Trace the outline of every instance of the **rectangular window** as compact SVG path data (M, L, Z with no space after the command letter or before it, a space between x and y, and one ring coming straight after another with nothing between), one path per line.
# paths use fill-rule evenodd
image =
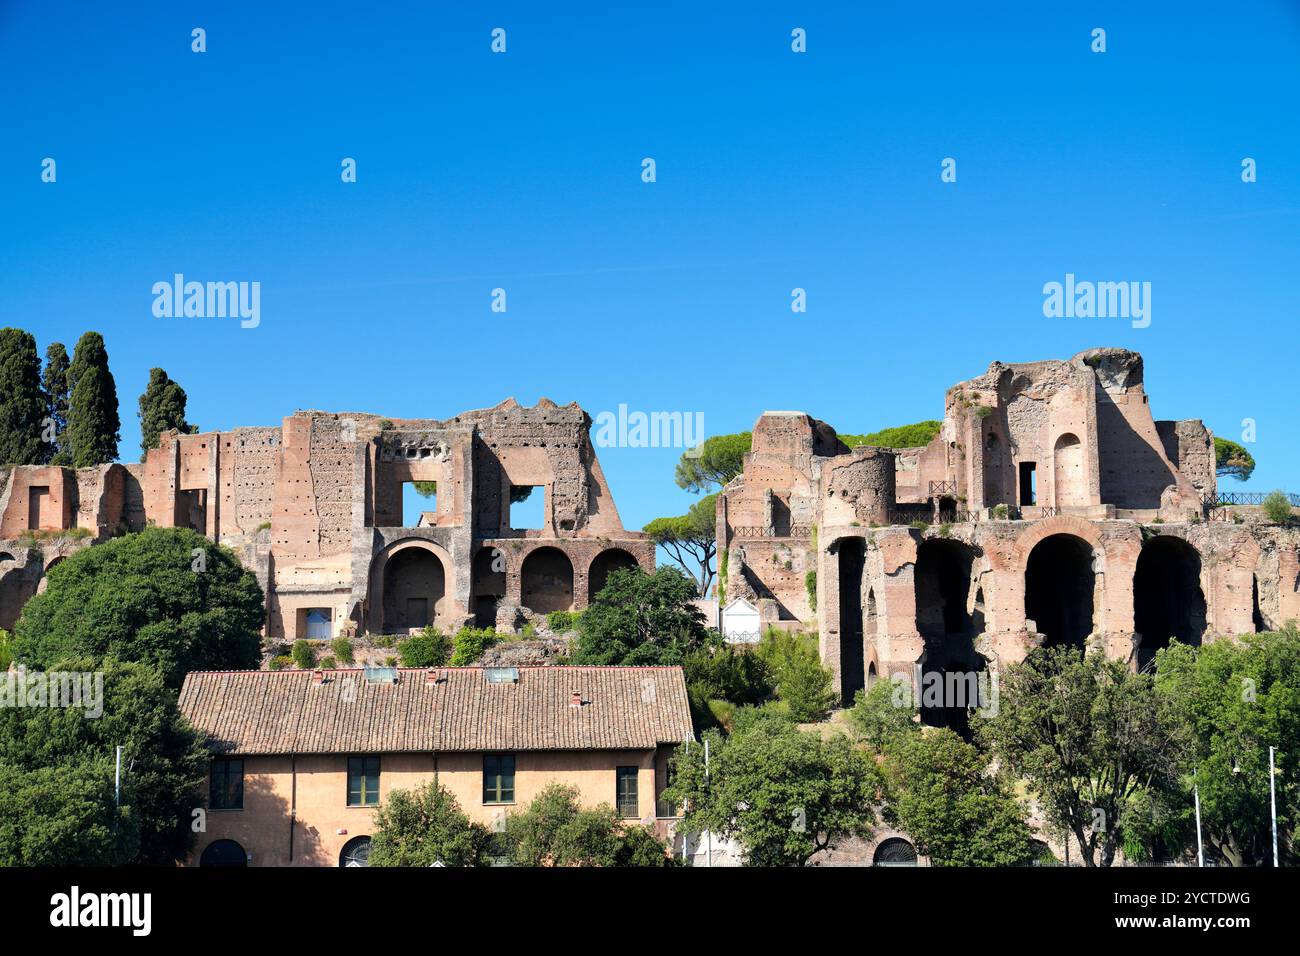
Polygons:
M209 808L215 810L230 810L243 809L243 759L215 759L211 763Z
M488 804L513 803L515 798L515 756L511 754L486 754L483 760L483 803Z
M510 491L509 525L512 530L531 530L544 529L545 521L545 486L517 486L511 485Z
M616 770L616 805L618 816L625 819L635 818L639 816L638 782L639 771L637 767L619 766Z
M376 806L379 802L380 757L376 756L348 757L347 806Z
M437 481L411 481L402 483L402 527L417 527L433 524L437 511ZM429 515L430 520L426 522L424 515Z
M1021 462L1019 466L1020 506L1036 506L1036 477L1035 472L1036 462Z

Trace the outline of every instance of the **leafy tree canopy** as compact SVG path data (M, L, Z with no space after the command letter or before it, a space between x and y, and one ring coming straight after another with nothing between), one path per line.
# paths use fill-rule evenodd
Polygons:
M1272 864L1268 747L1274 745L1280 854L1284 865L1294 861L1294 843L1300 795L1300 635L1293 623L1282 632L1247 635L1235 641L1220 640L1195 648L1176 643L1158 653L1155 683L1162 703L1162 721L1171 728L1171 734L1189 748L1181 784L1185 804L1191 801L1192 784L1198 784L1206 858L1235 865Z
M703 615L693 603L697 596L696 584L676 567L663 566L648 574L639 568L622 568L610 573L605 586L578 621L579 640L571 661L576 664L629 665L679 665L686 654L710 640Z
M907 425L888 428L864 435L850 434L842 434L838 436L842 442L850 447L866 445L890 448L910 448L926 446L939 433L943 422L936 420L927 420Z
M924 731L899 735L884 765L888 792L886 803L888 817L914 840L917 850L937 866L1023 866L1032 857L1031 838L1024 807L1016 800L1009 782L989 772L990 757L945 728L928 728Z
M683 453L676 467L675 480L678 486L689 491L698 492L707 490L714 486L724 486L742 472L744 455L750 451L752 443L752 432L743 432L710 437L700 445Z
M449 790L435 782L431 782L420 789L392 791L376 815L369 859L370 866L428 867L440 862L443 866L476 866L482 861L491 836L486 827L469 819Z
M148 450L159 447L161 434L174 428L182 433L190 433L196 429L185 420L187 397L182 387L168 376L162 368L152 368L146 391L140 396L138 415L141 421L141 461L144 461Z
M120 437L120 423L116 388L103 338L98 332L86 332L78 341L69 371L70 395L67 433L71 449L72 465L79 468L96 466L117 460Z
M607 804L585 809L580 806L578 789L555 784L546 788L520 813L511 814L506 821L505 840L515 864L526 866L668 866L671 862L664 847L646 827L619 821L612 807Z
M877 679L870 688L858 691L848 714L850 723L856 734L874 753L883 754L900 745L919 731L918 714L910 681L897 682L893 679Z
M1035 649L1023 662L1007 667L1000 683L998 715L976 722L979 738L1008 771L1025 778L1040 802L1049 822L1077 838L1087 866L1110 866L1125 837L1125 819L1131 804L1167 793L1177 779L1179 749L1166 724L1158 719L1158 700L1151 676L1130 671L1125 660L1108 660L1098 652L1085 655L1068 647Z
M41 368L34 338L27 332L14 328L2 328L0 332L0 465L20 465L39 464L46 460L48 449L42 435L46 406L41 386Z
M201 788L207 765L207 751L178 709L175 693L165 686L162 673L150 665L80 657L55 661L50 671L74 674L101 674L102 699L97 714L92 695L83 695L83 707L0 707L0 776L31 777L14 795L6 784L0 790L14 802L0 813L0 862L27 865L46 861L66 865L101 865L134 862L168 865L183 857L191 842L191 811L201 804ZM114 749L123 746L122 808L113 811Z
M642 529L658 546L663 547L684 571L697 577L699 595L703 597L707 595L715 573L713 563L716 552L716 493L703 497L691 507L685 515L654 519Z
M787 707L791 719L800 722L816 722L825 720L837 703L837 697L833 689L833 673L821 664L816 634L793 634L773 628L766 633L755 652L765 661L774 679L778 698Z
M748 866L803 866L818 853L851 836L869 837L882 787L881 774L872 758L840 734L829 739L799 730L792 722L767 709L746 708L727 738L715 730L705 731L711 754L706 778L702 745L679 748L673 758L674 782L665 792L666 798L687 809L682 826L688 832L708 831L738 840L745 849ZM745 710L756 711L742 719Z
M1216 436L1214 440L1216 463L1216 472L1218 476L1230 476L1241 481L1247 480L1253 472L1256 464L1252 456L1241 444Z
M59 659L74 655L157 664L171 687L179 687L186 671L254 668L260 660L260 632L264 615L263 595L254 575L240 564L234 554L190 530L150 528L141 533L123 536L77 552L49 570L47 590L27 603L15 628L14 657L29 666L48 667Z

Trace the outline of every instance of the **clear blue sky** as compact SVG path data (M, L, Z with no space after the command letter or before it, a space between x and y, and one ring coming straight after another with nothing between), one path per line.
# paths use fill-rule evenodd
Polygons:
M299 407L439 418L514 397L579 402L588 410L703 411L709 434L747 429L764 409L803 409L852 433L941 415L943 389L1000 361L1064 357L1096 344L1140 349L1157 418L1202 417L1219 434L1237 439L1243 417L1258 420L1256 489L1300 488L1296 371L1300 296L1300 13L1295 2L995 5L934 3L372 4L164 3L101 4L3 0L0 4L0 321L70 345L88 328L105 334L122 403L124 459L138 456L137 400L151 366L162 366L189 391L191 419L206 428L275 423ZM629 527L691 504L671 481L677 450L604 449L600 458ZM1134 330L1125 319L1044 319L1042 286L1070 272L1087 279L1152 282L1152 326ZM261 327L245 331L232 319L155 319L150 288L179 271L192 279L261 282ZM489 52L492 28L507 29L507 54ZM358 160L358 183L339 181L344 156ZM1258 183L1240 182L1242 157L1258 161ZM958 183L939 182L944 157L958 160ZM507 289L508 313L489 311L492 288ZM206 28L208 53L191 53L191 28ZM808 313L791 313L790 290L807 289ZM808 53L790 52L792 28L807 29ZM1107 29L1107 53L1089 52L1093 27ZM40 182L43 158L57 159L57 184ZM641 182L642 158L657 160L658 182Z

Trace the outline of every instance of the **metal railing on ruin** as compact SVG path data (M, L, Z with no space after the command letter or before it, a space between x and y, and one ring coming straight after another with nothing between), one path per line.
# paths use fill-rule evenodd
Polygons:
M1218 508L1235 505L1254 506L1262 505L1272 492L1221 492L1215 495L1202 495L1202 503L1209 508ZM1284 493L1284 495L1292 507L1300 507L1300 494Z

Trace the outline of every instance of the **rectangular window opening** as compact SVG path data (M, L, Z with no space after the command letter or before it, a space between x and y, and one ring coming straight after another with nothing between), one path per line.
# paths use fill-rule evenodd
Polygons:
M402 483L402 527L419 527L436 523L437 501L437 481L410 481Z
M1036 462L1021 462L1019 466L1020 506L1031 506L1036 505Z
M376 756L348 757L347 806L376 806L379 802L380 757Z
M624 819L632 819L639 817L638 782L639 769L635 767L621 766L616 768L616 805L618 816Z
M483 761L483 804L502 804L514 802L515 780L515 756L511 754L485 754Z
M511 485L509 524L512 530L540 530L544 528L545 486L521 486Z
M242 759L215 759L211 763L209 808L215 810L234 810L243 809L243 780L244 768Z

